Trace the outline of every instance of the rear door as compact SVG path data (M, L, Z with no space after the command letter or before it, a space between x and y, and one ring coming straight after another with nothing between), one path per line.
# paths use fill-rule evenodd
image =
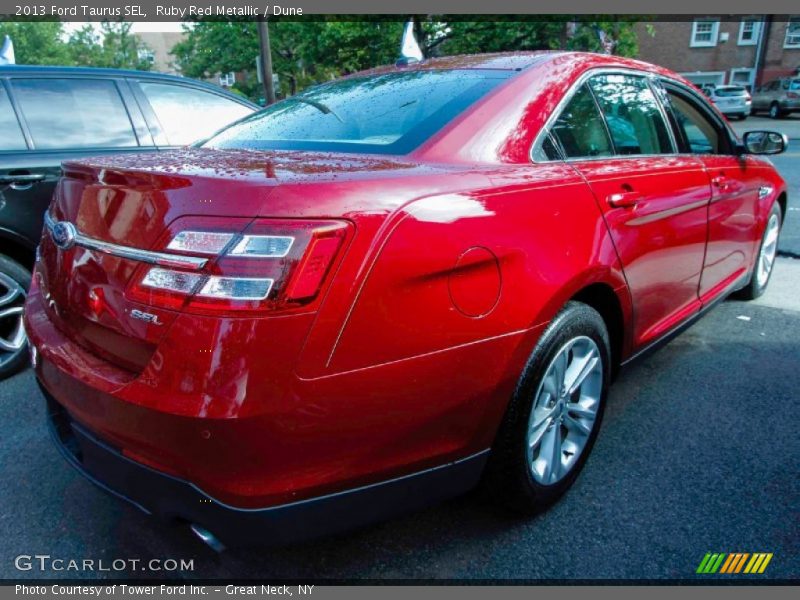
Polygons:
M648 77L631 73L596 74L580 87L552 130L567 158L590 185L615 243L631 293L634 307L634 344L640 348L699 310L698 289L703 263L707 230L706 218L711 189L702 162L694 156L677 154L673 136Z
M132 83L159 148L181 147L206 138L227 125L254 112L253 107L232 99L225 95L187 85L143 79Z
M26 145L26 151L6 151L0 167L0 185L9 210L13 212L17 226L24 228L23 235L36 244L41 231L43 214L50 201L61 171L61 162L68 159L114 152L137 152L154 149L151 136L124 80L104 78L53 76L8 77L4 88L8 101L13 104Z
M707 170L712 193L708 211L708 242L699 292L701 301L707 303L739 281L748 272L758 240L758 201L759 187L766 182L755 158L737 154L734 140L726 123L718 117L701 96L687 87L674 82L664 82L672 116L682 153L693 156L700 160Z

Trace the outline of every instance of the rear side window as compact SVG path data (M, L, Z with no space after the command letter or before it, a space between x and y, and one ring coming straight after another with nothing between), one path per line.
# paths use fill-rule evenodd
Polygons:
M182 146L206 138L223 127L251 113L251 109L244 105L216 94L210 93L184 86L141 81L138 83L153 109L161 125L170 145Z
M4 87L0 84L0 151L5 150L23 150L27 148L26 143L7 93Z
M17 100L28 124L36 149L116 148L137 146L137 140L129 117L114 81L98 79L44 79L13 79L11 83Z
M672 153L672 145L666 124L662 116L657 100L644 78L625 75L600 75L590 79L590 86L604 115L617 155L647 155Z
M556 138L561 146L567 158L580 158L609 156L613 155L611 144L602 118L590 91L583 84L577 91L564 109L552 128L552 133Z

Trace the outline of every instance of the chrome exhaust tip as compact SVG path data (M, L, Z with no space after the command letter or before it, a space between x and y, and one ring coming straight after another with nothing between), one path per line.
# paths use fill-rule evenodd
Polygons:
M193 522L190 526L191 530L197 538L217 553L221 553L226 549L224 545L215 535L205 528Z

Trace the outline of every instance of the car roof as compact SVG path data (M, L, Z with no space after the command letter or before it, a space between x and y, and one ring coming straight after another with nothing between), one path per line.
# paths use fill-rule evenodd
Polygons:
M5 77L19 75L27 76L44 75L63 75L73 77L85 76L90 77L104 77L145 79L184 84L209 90L255 108L261 108L254 103L244 97L236 95L210 83L194 79L154 72L146 71L122 69L83 67L30 65L2 65L0 69L0 77Z
M347 77L357 77L397 72L433 70L468 69L480 69L521 71L538 63L543 62L546 58L562 54L558 51L530 51L528 52L508 52L456 55L431 58L407 64L398 63L391 65L384 65L354 73Z
M683 80L679 75L656 65L614 55L572 51L543 50L541 51L529 51L458 55L427 59L409 64L386 65L348 75L347 77L361 77L396 72L445 69L481 69L521 71L550 62L560 62L559 66L570 65L575 68L582 69L610 67L618 67L635 69L658 75L665 75Z

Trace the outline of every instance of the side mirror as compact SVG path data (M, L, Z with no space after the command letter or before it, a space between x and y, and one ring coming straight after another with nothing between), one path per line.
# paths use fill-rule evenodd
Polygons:
M759 131L748 131L743 136L743 144L745 153L752 154L767 155L778 154L784 152L788 146L788 136L777 132L771 131L757 130Z

